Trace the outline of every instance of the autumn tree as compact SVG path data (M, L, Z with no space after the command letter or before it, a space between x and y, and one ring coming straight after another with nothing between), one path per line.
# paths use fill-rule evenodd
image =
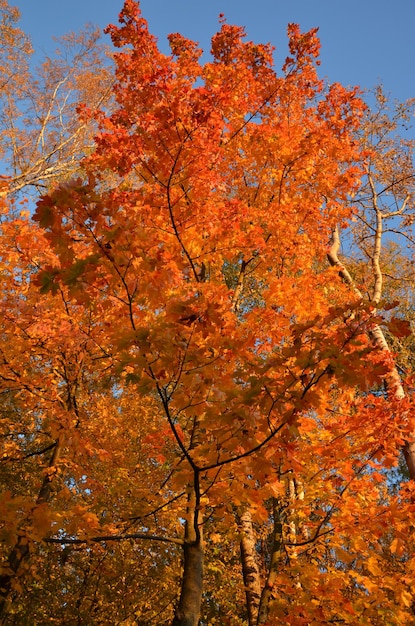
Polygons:
M403 240L406 248L411 254L413 245L412 228L414 220L414 187L415 177L413 157L414 141L406 138L403 132L407 129L415 104L414 99L391 105L380 86L375 91L375 105L367 112L359 139L367 152L364 164L364 175L360 189L353 199L355 207L355 224L351 229L354 241L353 251L366 261L366 271L360 272L361 288L346 267L342 267L337 255L340 244L339 231L335 230L329 259L332 264L338 266L344 279L361 299L370 302L372 306L372 314L377 310L385 294L385 286L389 297L402 291L396 304L403 299L402 281L408 281L409 276L394 277L385 267L384 256L385 245ZM411 334L409 323L402 318L386 315L385 324L374 324L370 330L374 345L389 353L390 349L386 336L390 333L395 346L394 336L403 337ZM404 398L403 377L398 367L394 367L385 381L389 397ZM402 446L409 475L415 479L415 439L411 434ZM408 265L408 255L402 255L400 264L401 270Z
M401 448L415 432L409 397L387 397L378 391L396 372L392 352L372 342L380 316L349 280L329 239L356 219L355 198L370 181L372 152L361 139L366 108L357 90L325 85L317 76L319 44L315 29L303 34L297 25L289 25L289 54L280 73L273 68L272 47L246 41L244 29L222 22L212 41L211 60L203 63L198 45L176 33L170 36L171 55L161 54L134 0L126 0L118 25L107 28L116 51L112 111L89 104L79 108L73 128L98 128L94 146L70 180L67 175L39 199L34 223L18 213L4 219L1 385L4 396L4 507L2 520L4 567L1 583L4 623L27 620L27 596L34 600L37 621L46 620L49 596L60 623L100 623L197 625L219 622L232 624L411 623L413 530L406 524L413 512L412 484L404 485L398 494L388 490L387 469L397 465ZM68 595L64 610L56 591L60 588ZM41 567L46 567L51 579L39 583Z
M29 39L18 26L19 12L16 7L11 7L6 0L2 0L0 7L0 40L1 44L0 63L0 116L1 158L7 165L6 174L10 177L9 188L12 193L24 190L26 194L48 189L55 180L62 180L73 175L77 170L80 158L91 148L93 142L94 126L81 120L75 112L81 102L95 108L109 105L111 79L109 50L102 44L99 30L89 27L77 34L71 32L57 41L55 54L40 61L38 68L31 60L33 50Z

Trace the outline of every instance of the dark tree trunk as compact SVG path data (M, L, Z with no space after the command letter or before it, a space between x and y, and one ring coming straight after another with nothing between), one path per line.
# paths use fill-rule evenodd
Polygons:
M184 565L183 578L180 598L178 606L176 610L172 626L197 626L199 622L201 606L203 583L203 547L200 541L193 543L185 543L184 548Z
M197 626L199 623L201 608L203 587L203 567L204 555L202 529L199 509L200 505L199 477L197 471L195 471L194 483L189 494L187 510L187 518L185 527L184 552L184 560L183 573L180 597L173 621L171 626Z
M258 612L257 626L266 624L268 618L269 606L272 596L276 579L278 574L281 557L282 537L282 524L280 516L279 505L277 500L273 498L273 543L270 566L267 581L262 591L260 604Z

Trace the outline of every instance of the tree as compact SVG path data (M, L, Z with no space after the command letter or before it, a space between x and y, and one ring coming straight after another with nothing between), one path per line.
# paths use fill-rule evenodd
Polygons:
M10 6L6 0L0 2L0 39L1 43L0 70L0 114L1 158L8 164L9 191L36 194L36 190L46 190L57 179L62 180L73 175L76 171L80 160L93 143L94 124L87 125L75 112L81 102L93 109L108 105L111 84L110 61L107 48L101 43L99 30L89 27L78 34L70 33L57 41L57 49L54 58L46 57L39 67L33 70L30 63L30 57L33 52L30 41L17 25L20 15L18 9Z
M353 229L358 250L366 256L370 268L369 275L370 284L367 288L367 300L371 302L374 312L380 304L384 290L384 273L382 269L382 248L385 244L385 235L394 235L406 239L409 249L412 245L413 203L414 183L415 179L413 161L414 142L403 138L399 131L408 124L415 103L413 99L403 103L396 103L393 112L389 114L389 102L379 86L376 91L376 105L373 111L369 111L362 128L361 139L362 144L368 151L365 163L365 175L360 189L354 200L358 227ZM348 270L340 263L337 254L340 244L339 234L337 229L334 233L329 259L332 265L339 267L344 280L352 287L359 298L364 299L362 292L357 286ZM394 367L386 381L389 396L402 399L405 395L400 372ZM415 479L415 450L414 437L412 434L405 442L403 450L410 478ZM386 352L390 352L384 330L377 324L371 327L371 336L376 346ZM408 321L392 318L389 325L395 329L392 335L404 336L410 334Z
M387 468L397 465L401 447L415 432L409 398L387 398L378 390L395 372L392 354L373 344L373 305L364 301L327 262L328 242L337 225L345 228L355 215L351 195L359 193L369 152L357 138L366 110L357 90L325 85L317 76L319 44L315 30L303 34L296 25L289 25L289 55L280 75L273 68L271 47L244 41L244 29L223 23L212 41L212 61L201 64L198 45L176 34L170 36L171 56L161 54L135 1L126 0L118 25L107 28L117 51L112 111L80 107L80 123L99 126L94 149L83 160L76 177L62 180L39 199L34 225L21 215L5 220L2 233L5 244L2 331L5 338L18 329L16 342L5 345L1 376L5 399L5 439L12 469L2 481L10 491L3 517L6 567L2 581L5 620L25 619L25 593L34 598L38 619L45 619L46 598L65 588L67 613L60 623L102 623L102 611L115 623L194 625L216 622L233 624L410 623L413 533L407 522L414 509L411 483L395 493L388 491ZM51 579L40 585L36 574L46 563ZM133 588L143 573L153 580L142 590Z

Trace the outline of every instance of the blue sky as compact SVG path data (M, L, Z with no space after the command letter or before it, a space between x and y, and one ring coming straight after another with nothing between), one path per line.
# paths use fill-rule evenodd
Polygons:
M188 37L199 41L204 50L209 51L210 36L218 29L218 14L224 12L228 22L246 26L248 38L260 43L271 42L276 48L277 69L287 54L286 26L290 22L299 23L303 31L318 25L322 46L322 62L320 73L332 82L339 81L346 85L358 85L364 88L370 88L381 82L392 97L401 100L415 96L415 0L164 0L141 0L142 15L148 20L151 32L157 36L162 50L167 51L166 35L171 32L179 32ZM52 36L79 29L89 21L102 28L110 22L115 23L123 0L10 0L11 4L18 6L22 14L21 26L30 35L37 50L53 51Z

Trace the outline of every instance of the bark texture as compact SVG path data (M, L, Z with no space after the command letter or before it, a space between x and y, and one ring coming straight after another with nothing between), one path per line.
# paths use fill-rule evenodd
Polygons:
M274 497L273 502L273 543L270 566L266 583L262 591L258 614L257 623L258 626L265 625L268 619L269 607L275 582L278 574L281 558L283 525L281 520L278 502Z
M187 512L188 515L185 526L185 535L183 548L184 554L184 559L183 574L180 597L173 621L171 626L197 626L199 622L202 598L203 586L203 563L204 559L203 540L199 516L199 493L197 475L195 483L189 494Z
M246 598L249 626L255 626L257 623L257 618L259 607L262 587L258 565L258 557L256 549L256 539L253 527L252 518L250 510L246 509L240 516L240 525L241 537L240 546L242 569Z

